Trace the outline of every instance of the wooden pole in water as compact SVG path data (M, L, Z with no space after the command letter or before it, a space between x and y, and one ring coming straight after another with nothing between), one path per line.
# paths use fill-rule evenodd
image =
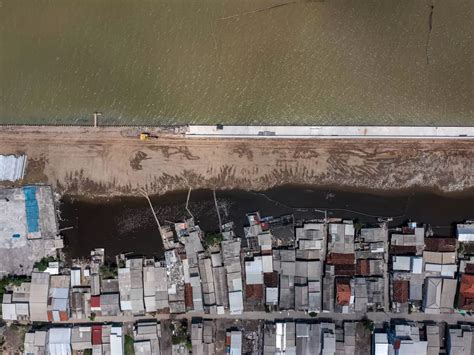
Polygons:
M192 213L191 212L188 207L189 203L190 196L192 188L190 186L189 188L187 198L186 204L185 208L192 218L194 219L194 217Z
M139 187L138 191L142 196L146 198L148 202L154 217L156 222L159 229L159 233L161 238L162 238L161 231L161 226L157 216L155 212L151 201L148 194L144 189L140 188Z
M221 234L222 232L222 222L219 210L217 201L216 196L215 190L213 190L213 195L216 209L219 222L219 227Z

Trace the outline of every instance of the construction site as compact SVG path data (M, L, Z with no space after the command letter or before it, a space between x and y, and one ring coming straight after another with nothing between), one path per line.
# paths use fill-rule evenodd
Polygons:
M398 138L389 140L377 138L365 139L292 139L282 138L278 140L234 138L191 138L185 135L181 127L148 128L144 127L85 127L5 126L0 129L0 153L5 154L24 154L28 156L28 163L23 183L49 183L58 193L89 197L135 194L137 188L143 188L150 194L162 194L171 191L194 188L261 190L284 184L297 184L317 186L337 185L342 188L356 188L387 190L403 189L415 186L431 188L444 192L461 191L474 185L474 169L472 140L468 137L425 139ZM149 136L140 137L144 131Z

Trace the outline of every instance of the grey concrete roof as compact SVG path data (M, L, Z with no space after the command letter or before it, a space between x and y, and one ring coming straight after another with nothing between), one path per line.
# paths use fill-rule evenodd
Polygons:
M425 313L439 313L439 311L441 304L442 280L441 278L426 278L426 287L424 303L425 303Z
M49 273L32 272L32 275L30 291L30 297L29 301L30 305L30 316L32 321L47 321L47 303L49 291L49 281L50 277Z
M101 282L101 292L104 293L115 293L119 292L119 283L118 279L102 279Z
M72 349L75 350L82 350L90 348L92 348L91 337L92 339L92 334L91 327L89 326L76 326L72 328L71 337L71 341Z

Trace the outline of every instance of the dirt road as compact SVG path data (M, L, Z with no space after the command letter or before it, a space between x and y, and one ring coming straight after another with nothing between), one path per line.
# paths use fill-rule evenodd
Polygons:
M145 142L138 140L139 128L33 127L1 127L0 132L0 154L13 154L26 153L29 158L25 183L51 183L59 192L86 196L132 194L137 187L143 187L150 193L160 194L173 190L191 188L222 188L263 189L282 184L337 185L343 187L357 187L373 189L399 189L416 185L438 188L444 191L456 191L474 186L474 142L470 140L302 140L186 139L181 136L164 136Z

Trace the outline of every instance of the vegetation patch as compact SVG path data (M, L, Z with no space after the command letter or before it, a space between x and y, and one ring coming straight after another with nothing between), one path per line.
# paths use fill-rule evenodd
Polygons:
M206 234L204 238L204 240L205 244L209 247L218 245L219 244L223 241L223 237L222 234L218 233L216 234Z
M39 261L34 264L34 268L38 269L38 271L43 272L48 268L50 262L58 261L57 260L56 258L52 256L48 256L43 258Z
M125 335L124 347L124 351L125 355L135 355L134 346L134 339L129 335Z
M172 330L172 334L171 338L173 346L174 345L183 345L190 349L192 348L192 346L190 338L188 334L187 327L187 323L188 322L184 321L183 322L172 324L170 328Z
M26 282L30 281L30 277L24 276L8 276L0 280L0 299L3 299L3 296L6 291L8 286L20 286L22 282Z
M117 277L118 275L117 267L116 266L108 265L104 265L100 266L100 274L102 279L113 279Z

